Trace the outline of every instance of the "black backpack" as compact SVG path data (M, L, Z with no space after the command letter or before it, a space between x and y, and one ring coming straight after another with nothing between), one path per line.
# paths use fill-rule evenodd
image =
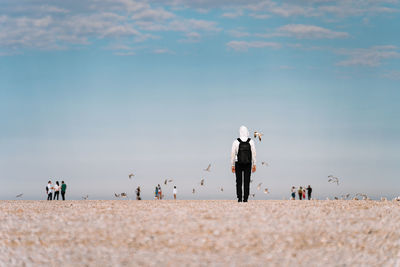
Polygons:
M237 157L239 165L240 164L251 164L252 162L252 156L250 143L250 138L248 138L246 142L243 142L240 138L236 139L239 141L239 147Z

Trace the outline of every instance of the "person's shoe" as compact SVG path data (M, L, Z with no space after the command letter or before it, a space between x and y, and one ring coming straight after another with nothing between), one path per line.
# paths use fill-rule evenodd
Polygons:
M238 199L238 202L242 202L242 199Z
M248 200L246 199L244 199L243 202L248 202Z

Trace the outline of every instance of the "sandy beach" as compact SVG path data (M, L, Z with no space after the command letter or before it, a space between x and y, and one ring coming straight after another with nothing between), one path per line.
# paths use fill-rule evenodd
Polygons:
M345 201L341 200L309 201L251 201L247 203L238 203L233 201L193 200L174 201L170 200L152 201L116 200L112 201L89 200L85 201L0 201L0 266L194 266L373 266L400 266L400 202L388 201Z

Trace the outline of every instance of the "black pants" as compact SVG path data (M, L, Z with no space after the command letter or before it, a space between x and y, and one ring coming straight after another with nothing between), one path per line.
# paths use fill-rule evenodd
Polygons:
M299 199L302 200L302 193L297 194L299 195Z
M48 193L48 197L47 200L52 200L52 193Z
M62 200L65 200L65 190L64 193L62 190L61 192Z
M240 200L247 200L249 195L249 190L251 171L251 164L240 164L236 162L235 165L236 180L236 184L237 198ZM244 194L242 192L242 183L244 190ZM243 198L242 199L242 194L243 194Z
M55 199L59 200L59 191L55 191L54 196L54 198L52 199L57 200Z
M312 199L311 198L311 193L308 193L308 200Z

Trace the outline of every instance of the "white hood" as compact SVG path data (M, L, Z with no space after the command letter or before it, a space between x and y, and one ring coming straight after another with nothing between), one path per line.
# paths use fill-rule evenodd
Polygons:
M246 126L241 126L239 130L239 135L240 139L244 142L248 140L247 139L249 138L249 132Z

